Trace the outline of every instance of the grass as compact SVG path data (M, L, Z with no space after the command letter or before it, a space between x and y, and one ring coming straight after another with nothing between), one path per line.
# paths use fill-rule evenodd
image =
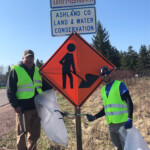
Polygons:
M1 86L0 89L6 89L6 87L5 86Z
M142 135L144 139L150 147L150 144L150 111L149 107L150 105L150 78L131 78L127 79L123 79L123 80L127 85L128 89L129 89L132 100L134 104L134 119L133 123L134 125L139 131ZM88 122L86 118L83 115L81 119L82 123L82 144L83 150L115 150L115 148L112 144L110 138L110 136L108 130L108 126L106 123L105 117L96 120L96 121L92 122ZM102 103L100 93L100 87L86 102L81 108L81 113L87 113L94 114L98 112L102 107ZM68 133L68 145L65 150L73 150L77 149L76 146L76 135L75 120L74 116L71 116L64 118L64 120ZM50 141L46 136L43 131L42 129L41 131L41 136L39 140L38 141L38 149L41 150L63 150L64 148ZM0 150L1 150L2 147L6 147L8 149L14 149L15 145L15 133L16 132L12 131L8 134L4 136L6 137L0 138ZM61 110L62 111L66 111L70 113L75 113L74 106L69 102L61 95L57 93L58 103Z
M7 134L0 138L0 150L2 150L6 148L10 150L14 150L16 142L16 136L14 135L16 135L14 130L11 131Z

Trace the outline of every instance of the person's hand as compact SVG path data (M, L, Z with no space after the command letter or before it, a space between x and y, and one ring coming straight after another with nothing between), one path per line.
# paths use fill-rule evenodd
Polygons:
M87 120L90 122L96 120L96 117L89 114L86 114Z
M19 115L21 115L21 107L19 106L15 108L15 112Z
M63 117L63 118L68 115L68 112L63 112L59 111L60 113Z
M124 127L126 128L124 129L128 129L132 128L132 119L128 119L127 122L126 122Z

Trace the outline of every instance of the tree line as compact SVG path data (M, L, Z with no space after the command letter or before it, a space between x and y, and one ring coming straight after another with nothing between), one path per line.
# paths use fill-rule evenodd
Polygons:
M136 52L131 45L129 46L127 51L120 51L116 48L110 44L109 36L108 31L104 28L100 22L101 21L98 21L97 26L97 34L93 36L92 41L92 46L96 49L105 57L112 63L117 67L117 69L131 70L138 74L142 76L145 75L150 75L150 45L148 46L144 45L144 44L140 46L139 52Z
M136 52L131 45L129 46L127 51L120 51L115 47L110 44L109 35L107 30L102 25L100 21L98 21L97 24L97 31L96 35L93 35L92 39L92 43L91 45L97 50L112 63L120 70L131 70L140 75L141 76L145 75L150 76L150 45L146 46L144 43L139 49L139 52ZM3 73L4 67L2 66L0 66L0 87L2 83L6 83L7 81L8 76L11 69L10 65L9 67L8 65L8 69L5 74ZM43 60L41 60L37 59L35 64L40 68L43 64Z

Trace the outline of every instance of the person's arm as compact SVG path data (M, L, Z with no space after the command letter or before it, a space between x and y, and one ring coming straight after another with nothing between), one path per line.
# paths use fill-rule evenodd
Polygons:
M93 115L97 118L96 119L104 116L105 115L104 108L104 107L95 115Z
M129 91L127 91L121 96L122 100L125 100L127 104L128 112L128 118L132 119L133 117L133 103L131 97L129 93Z
M104 108L104 106L97 114L93 115L90 114L86 114L88 121L90 121L90 122L95 120L99 118L104 116L105 115Z
M43 77L42 79L42 90L44 91L52 89L53 87L47 82L46 81Z
M14 69L12 69L9 75L7 82L7 95L9 102L13 108L14 108L16 113L20 114L21 112L20 106L19 105L18 100L16 96L17 88L17 82L18 80L16 72Z

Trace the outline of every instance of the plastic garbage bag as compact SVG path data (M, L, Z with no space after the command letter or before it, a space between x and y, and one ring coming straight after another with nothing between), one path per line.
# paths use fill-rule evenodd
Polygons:
M147 144L138 130L133 126L131 129L127 129L127 130L122 127L119 129L119 131L122 137L125 141L125 143L124 150L150 150Z
M62 145L66 147L68 142L68 135L63 119L59 119L63 117L62 116L59 112L55 112L55 110L60 110L57 103L56 94L54 90L55 89L51 89L46 91L41 94L37 95L34 100L35 101L35 105L39 116L41 119L41 125L45 133L50 140L57 143Z

